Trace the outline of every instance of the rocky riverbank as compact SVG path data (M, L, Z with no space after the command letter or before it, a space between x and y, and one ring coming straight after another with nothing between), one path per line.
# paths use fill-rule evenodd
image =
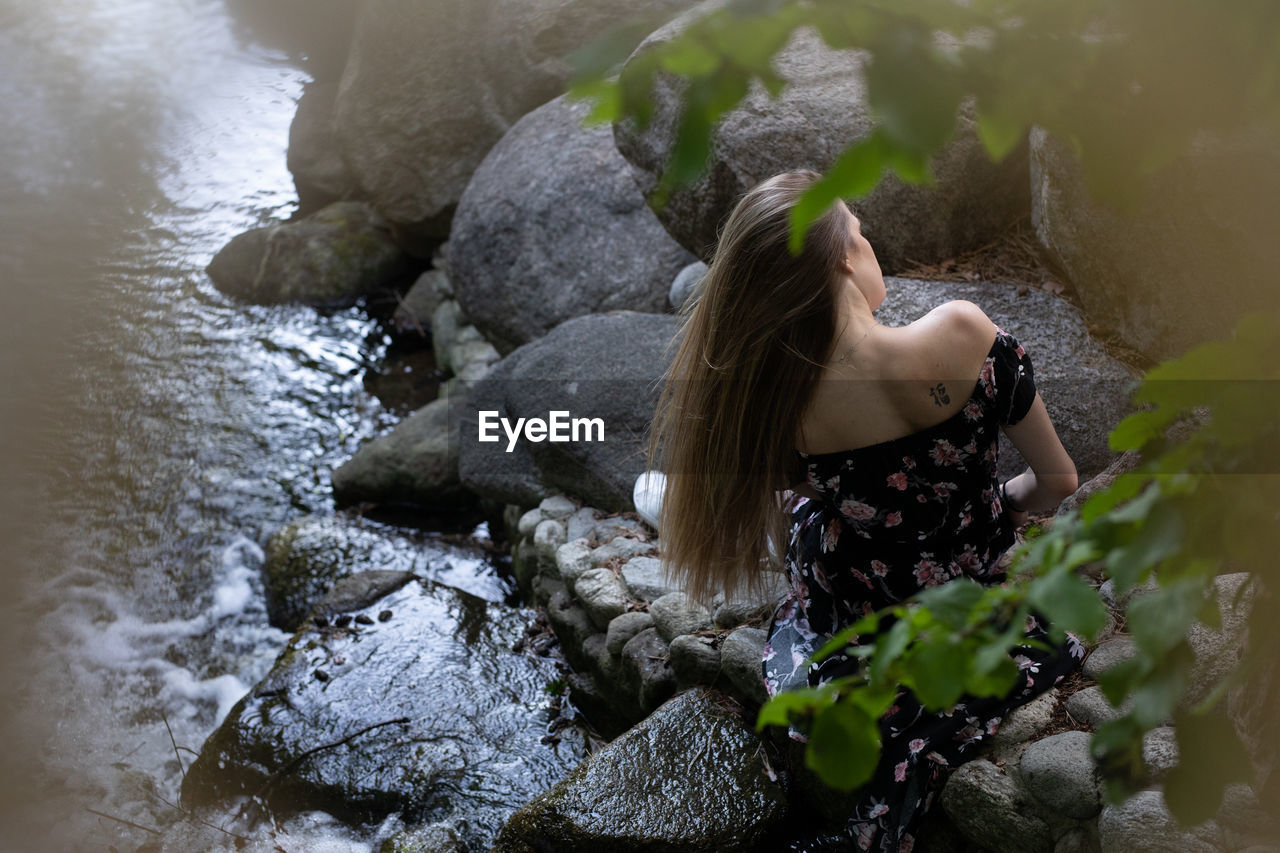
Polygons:
M584 108L557 95L568 73L559 57L638 5L654 15L652 45L723 2L534 1L515 16L489 15L491 2L454 2L430 15L412 0L393 0L361 11L341 80L307 89L291 139L291 167L314 203L336 202L295 223L272 225L235 238L209 268L218 286L249 301L343 302L392 288L400 301L388 334L431 339L441 393L333 472L338 507L482 508L508 544L515 594L481 573L416 560L416 544L345 514L296 520L267 542L267 588L273 624L295 631L287 651L207 742L183 789L190 806L242 797L272 812L321 808L354 823L398 815L410 826L382 850L771 850L797 839L796 829L840 808L779 744L754 732L765 630L786 579L772 578L766 598L695 604L662 575L660 534L633 514L632 486L646 467L642 444L685 301L695 293L720 222L740 193L760 178L789 167L828 168L845 145L873 129L860 54L832 51L802 32L778 59L788 86L777 100L758 90L718 128L707 175L655 214L646 203L673 142L678 91L659 90L650 127L583 128ZM888 274L912 262L936 263L998 240L1012 222L1032 217L1048 261L1067 270L1071 302L1027 282L928 282L889 276L880 322L902 326L947 299L973 300L1029 349L1041 394L1088 491L1133 461L1113 457L1106 435L1127 411L1132 370L1112 357L1088 329L1124 334L1145 316L1113 282L1120 265L1088 263L1073 222L1092 219L1068 155L1038 133L1000 164L989 163L964 109L931 190L888 179L857 205ZM1159 780L1178 760L1173 728L1157 726L1143 744L1150 787L1121 805L1108 805L1087 744L1090 731L1114 715L1096 680L1125 657L1130 642L1116 617L1091 648L1083 674L1009 715L984 741L983 753L951 774L929 833L929 850L1056 851L1192 850L1260 853L1276 829L1246 785L1233 786L1214 820L1190 829L1176 826L1164 805ZM479 441L481 410L516 423L564 410L606 424L601 441ZM1204 674L1219 673L1242 643L1250 600L1240 574L1219 578L1222 625L1191 638ZM1132 337L1135 349L1155 358L1204 336L1214 320L1162 310L1157 330ZM1023 464L1002 438L1000 470L1009 477ZM1116 246L1139 228L1113 221ZM1176 243L1177 228L1142 238ZM1100 595L1113 606L1105 577L1095 576Z

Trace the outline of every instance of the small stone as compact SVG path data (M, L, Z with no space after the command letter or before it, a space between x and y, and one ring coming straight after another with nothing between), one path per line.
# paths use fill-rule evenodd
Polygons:
M1116 708L1109 703L1098 685L1092 685L1076 692L1067 699L1066 710L1073 719L1084 725L1095 728L1122 715L1127 710L1128 702L1123 710Z
M572 585L583 572L593 568L591 557L592 551L588 544L588 540L584 538L573 538L557 548L555 560L560 576L564 583Z
M1036 698L1012 710L1002 719L992 740L993 748L999 752L1012 748L1016 749L1032 740L1049 727L1059 696L1058 688L1052 688Z
M536 557L540 565L555 568L558 548L567 542L565 525L559 521L551 519L546 519L538 524L533 538Z
M571 665L580 668L586 662L581 652L582 643L592 634L596 633L597 629L585 609L575 603L567 589L561 589L551 596L546 606L548 620Z
M321 669L317 669L314 674L317 680L323 683L330 681L330 676L326 671Z
M520 535L524 537L532 537L539 523L544 520L544 516L540 508L535 508L529 510L520 516L517 526L517 530Z
M768 698L763 679L763 651L767 638L767 631L759 628L742 627L732 632L722 641L720 649L723 670L739 697L761 705Z
M344 628L350 625L352 621L352 617L347 614L343 614L336 617L334 621L335 627Z
M360 614L355 617L355 622L362 625L371 625L375 624L375 620L370 616L366 614Z
M548 602L556 592L567 589L566 585L560 581L549 578L545 575L541 574L534 576L531 587L534 602L540 606L546 607Z
M653 544L622 536L617 536L593 551L591 557L592 565L598 567L603 566L619 558L626 560L639 556L650 555L654 549Z
M623 648L628 641L637 634L653 626L653 618L649 613L642 611L630 611L617 616L609 622L606 637L606 647L611 655L620 655Z
M583 656L592 662L598 675L610 684L617 681L621 673L621 664L619 658L609 653L606 642L606 634L598 633L590 636L584 641L582 649Z
M713 684L721 672L721 653L698 637L690 635L682 635L674 638L669 647L671 666L681 687Z
M698 290L698 286L709 269L703 261L697 261L684 267L676 276L671 285L668 296L668 301L672 310L679 313L684 305Z
M393 616L393 611L388 609L380 611L377 618L379 622L386 622L390 620Z
M1032 814L1018 785L994 764L984 759L977 759L965 763L955 770L946 782L941 795L942 806L962 835L971 843L994 853L1023 853L1052 850L1053 845L1052 835L1044 821Z
M328 627L329 623L329 619L325 616L321 614L317 614L313 616L313 621L316 626L321 628Z
M626 585L609 569L601 568L587 571L580 575L574 585L575 592L593 622L601 631L606 630L611 620L627 611L628 596Z
M1086 827L1076 827L1065 832L1057 841L1053 849L1053 853L1097 853L1097 843Z
M762 580L764 598L755 597L743 594L719 603L714 610L713 618L716 625L731 628L753 620L770 616L790 588L789 580L780 572L768 572Z
M655 626L662 639L668 643L678 635L694 633L711 627L711 617L706 608L694 601L683 592L673 592L659 598L650 604L650 613L653 617Z
M567 535L568 541L573 541L580 538L589 539L593 538L595 534L597 511L591 507L584 506L574 512L566 521Z
M595 528L596 539L602 542L613 540L620 536L635 537L642 540L648 538L650 534L643 524L630 518L615 515L601 518L596 521Z
M1070 731L1044 738L1028 745L1023 752L1019 766L1021 778L1028 791L1045 806L1072 818L1087 819L1097 814L1100 808L1100 793L1095 766L1090 750L1090 735L1082 731Z
M1108 805L1103 808L1098 819L1098 825L1101 853L1166 853L1173 850L1182 853L1219 853L1221 831L1214 820L1190 829L1182 829L1167 808L1159 790L1145 790L1137 793L1117 806Z
M621 655L623 684L636 696L643 713L649 713L675 693L676 679L669 662L669 651L667 645L658 635L656 629L649 628L636 635L624 645Z
M1118 635L1094 648L1085 659L1082 669L1084 677L1092 681L1098 681L1100 675L1115 665L1131 658L1136 654L1136 648L1132 639L1129 635Z
M540 503L539 508L545 518L560 520L568 518L578 509L577 505L570 499L562 495L555 495L545 499Z
M629 560L621 568L622 578L633 595L646 601L653 601L677 589L665 579L659 558L640 555Z
M1149 731L1143 736L1142 745L1143 761L1153 781L1161 781L1178 762L1179 754L1175 729L1171 726L1162 726Z
M1144 583L1122 594L1117 592L1114 579L1109 579L1100 584L1098 592L1109 609L1120 611L1126 609L1135 596L1140 596L1158 589L1158 584L1154 576L1149 576Z

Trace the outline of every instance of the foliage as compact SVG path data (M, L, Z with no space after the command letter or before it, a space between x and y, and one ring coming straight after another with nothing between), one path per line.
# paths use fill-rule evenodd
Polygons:
M617 76L609 76L629 39L598 42L578 53L570 94L595 101L592 120L648 124L653 115L651 93L658 74L684 78L683 105L675 146L652 202L660 206L673 187L694 180L704 170L716 121L738 104L757 81L776 97L785 84L770 63L798 27L813 27L831 48L864 50L869 105L877 119L875 130L846 149L796 209L793 233L797 248L805 226L836 198L853 198L871 191L888 168L910 182L931 182L930 159L951 137L961 105L970 97L980 139L993 159L1003 159L1035 124L1074 147L1092 192L1122 206L1135 201L1140 177L1176 159L1202 133L1228 134L1261 124L1280 129L1280 6L1273 0L1233 0L1228 5L1192 0L848 0L729 0L720 9L695 19L678 34L631 57Z
M1110 437L1114 450L1138 450L1144 462L1016 549L1011 583L991 588L954 580L847 628L815 657L848 648L863 660L861 675L778 696L761 709L758 725L801 723L811 731L806 760L831 785L849 790L868 779L880 750L878 720L905 684L930 708L947 708L963 694L998 695L1010 690L1018 671L1008 656L1032 610L1045 614L1055 630L1092 638L1108 618L1095 590L1080 577L1080 568L1100 561L1122 595L1159 575L1158 587L1132 597L1123 614L1138 654L1109 672L1101 685L1112 703L1132 700L1129 711L1096 731L1092 743L1114 801L1142 784L1141 735L1171 718L1176 722L1181 764L1165 779L1166 800L1180 821L1194 823L1213 815L1224 783L1243 776L1249 764L1221 707L1225 692L1257 663L1256 653L1193 708L1186 699L1193 658L1185 636L1194 623L1219 624L1219 603L1212 595L1214 575L1231 570L1254 570L1253 586L1276 587L1269 558L1279 550L1277 428L1262 381L1280 379L1280 316L1254 315L1240 324L1234 340L1206 345L1148 372L1135 399L1148 407L1122 420ZM696 179L706 165L715 124L758 83L776 96L785 84L770 63L798 27L813 27L831 48L865 50L868 97L876 127L839 156L798 207L793 220L793 248L798 248L805 226L834 200L869 193L888 168L909 182L931 182L930 159L950 139L960 109L971 108L981 140L993 159L1004 158L1035 124L1073 146L1093 194L1122 206L1135 200L1143 176L1172 162L1204 134L1228 135L1251 127L1280 128L1280 2L1237 0L1226 6L1190 0L729 0L717 11L699 17L671 38L635 55L612 77L620 56L601 43L580 54L571 94L595 100L593 120L647 124L652 118L651 92L658 74L683 77L683 108L672 156L651 202L659 206L674 187ZM1252 639L1274 626L1254 619Z

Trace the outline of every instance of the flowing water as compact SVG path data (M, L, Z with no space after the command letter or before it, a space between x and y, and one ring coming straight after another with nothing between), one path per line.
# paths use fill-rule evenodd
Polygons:
M265 621L258 571L263 537L292 517L332 510L328 473L366 439L398 420L364 388L363 378L385 353L388 339L364 311L244 306L219 294L202 271L214 252L237 232L294 213L297 198L284 162L288 126L307 75L292 55L257 42L220 0L0 0L0 464L3 676L0 846L14 851L134 850L152 835L95 812L149 826L171 820L182 774L173 743L186 763L234 702L266 671L288 638ZM370 850L379 830L352 831L314 813L286 824L286 850Z

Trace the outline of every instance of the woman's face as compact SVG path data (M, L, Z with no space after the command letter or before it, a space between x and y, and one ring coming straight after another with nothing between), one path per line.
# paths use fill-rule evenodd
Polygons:
M847 206L843 206L848 217L849 233L849 241L846 256L851 277L854 283L865 298L870 308L874 311L885 300L886 290L882 272L871 245L861 231L861 223Z

